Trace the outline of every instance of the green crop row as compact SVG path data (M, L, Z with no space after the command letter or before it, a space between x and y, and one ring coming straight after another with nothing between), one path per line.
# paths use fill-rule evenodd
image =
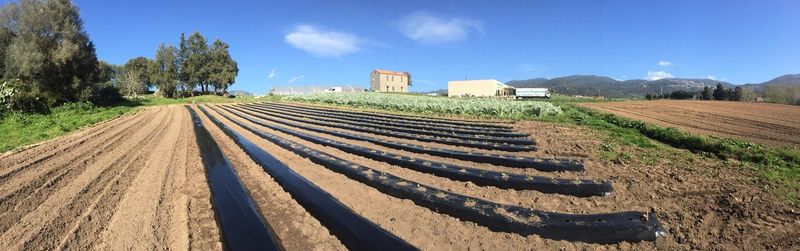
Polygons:
M283 99L289 101L330 104L365 108L382 109L395 111L431 114L467 115L468 116L506 118L540 117L557 115L562 113L560 108L548 102L528 101L519 101L503 99L471 98L453 98L373 93L321 93L319 94L288 96Z

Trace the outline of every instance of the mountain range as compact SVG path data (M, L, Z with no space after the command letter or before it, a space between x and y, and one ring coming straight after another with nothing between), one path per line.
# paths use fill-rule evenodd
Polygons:
M653 94L668 93L679 90L694 92L702 90L704 86L709 86L714 87L718 84L731 88L735 86L728 82L709 79L698 79L668 78L656 80L645 80L639 79L622 81L603 76L589 75L573 75L549 79L545 78L538 78L523 80L514 80L506 82L508 85L519 88L532 87L549 88L552 92L567 95L601 96L613 98L641 97L648 93ZM752 87L757 90L761 89L764 85L800 85L800 74L787 74L762 83L742 85Z

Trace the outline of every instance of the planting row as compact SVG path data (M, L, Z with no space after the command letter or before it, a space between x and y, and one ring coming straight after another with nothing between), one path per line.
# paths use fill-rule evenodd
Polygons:
M251 106L298 113L306 115L322 117L332 119L341 119L355 122L366 123L371 125L390 126L395 127L400 124L405 128L411 128L420 130L441 132L451 134L477 135L499 137L526 137L530 135L506 130L494 130L491 128L483 128L469 129L446 126L439 125L410 123L405 121L387 121L380 119L359 117L337 112L319 111L315 111L302 107L282 105L278 103L259 103L249 105Z
M608 195L612 190L611 183L591 180L559 179L548 177L521 175L486 170L450 164L424 159L395 154L354 145L305 133L285 127L260 122L255 118L239 112L226 109L224 110L253 123L318 144L336 148L348 153L422 172L461 181L470 181L477 185L524 190L530 189L546 193L555 193L585 197L589 196ZM231 121L238 121L218 111L222 116Z
M389 121L400 121L414 123L434 125L444 125L452 127L461 127L469 129L490 129L498 131L506 130L511 131L511 127L507 125L503 125L492 123L488 123L477 121L469 121L446 119L425 117L404 115L397 115L381 113L375 113L346 110L342 110L320 107L314 107L306 105L300 105L281 103L282 105L300 107L316 111L339 112L352 116L356 116L366 118L383 119Z
M415 249L409 244L370 221L360 216L344 205L332 196L295 172L290 168L270 154L262 150L244 137L219 121L208 113L203 107L198 107L206 116L240 147L257 163L284 189L304 208L327 228L349 249L362 250L372 249L409 250ZM267 246L248 246L244 249L258 250L267 248ZM189 109L196 119L196 115L193 109ZM263 239L269 237L262 235ZM229 235L225 231L225 236Z
M269 109L257 106L248 106L248 108L260 111L267 111L304 118L311 119L318 121L356 126L369 127L394 132L410 133L420 135L427 135L437 137L458 139L462 140L509 144L522 145L534 145L533 141L527 138L509 137L498 137L482 135L464 134L453 133L438 131L409 128L392 125L381 125L355 121L351 119L327 118L316 115L308 115L304 113L290 110L270 108Z
M444 98L415 95L400 95L385 93L321 93L308 95L293 95L285 97L284 100L291 101L333 104L346 106L399 111L426 114L445 114L454 115L487 116L516 119L530 117L539 117L557 115L562 113L561 109L552 103L535 101L525 102L516 102L512 100L500 99L470 98Z
M653 240L663 233L663 229L654 215L642 212L624 212L582 215L556 213L503 204L450 192L405 179L314 150L297 142L291 141L236 120L232 120L235 124L272 143L333 171L346 176L394 197L411 200L416 204L436 212L449 215L465 221L470 221L493 230L516 233L523 235L539 235L546 238L595 243L615 243L623 241L632 241ZM255 154L251 143L228 128L229 136L240 145L245 146L251 156ZM221 127L226 127L202 107L200 109L216 124Z
M532 151L536 149L535 146L525 145L506 144L502 143L456 139L413 134L373 128L368 126L358 126L339 123L325 122L314 119L300 119L293 115L264 110L259 110L246 107L243 109L283 119L315 125L344 129L354 131L362 132L391 137L409 139L425 142L431 142L459 146L469 147L490 150L494 150L514 152L525 151Z
M189 109L194 126L198 146L201 151L201 157L206 170L207 179L212 193L213 206L227 245L232 250L258 249L263 250L280 250L275 238L274 234L257 211L252 199L248 194L227 160L210 134L204 127L200 119L193 109Z
M521 168L532 168L541 171L583 171L584 169L582 162L570 160L564 160L544 158L536 158L496 154L478 153L459 151L441 148L435 148L386 140L354 133L331 130L273 118L242 109L235 106L221 106L221 107L245 113L263 120L296 128L325 134L347 139L363 141L390 148L405 151L461 160Z

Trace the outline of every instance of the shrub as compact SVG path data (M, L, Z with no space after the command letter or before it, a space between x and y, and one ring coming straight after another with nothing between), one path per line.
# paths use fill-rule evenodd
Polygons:
M26 84L18 79L12 79L3 82L0 86L0 105L2 105L2 110L11 111L40 112L46 112L48 105L44 96L34 85Z

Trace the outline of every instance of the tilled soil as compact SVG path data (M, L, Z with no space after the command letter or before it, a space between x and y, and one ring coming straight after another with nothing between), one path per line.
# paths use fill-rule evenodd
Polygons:
M331 183L325 189L346 189L347 191L330 191L338 198L362 215L377 215L368 218L422 249L442 248L441 243L452 243L443 246L454 249L472 248L517 249L527 244L527 248L557 247L571 249L603 249L607 248L638 249L708 249L740 247L754 249L796 247L800 242L800 216L791 206L760 188L748 170L733 168L713 159L701 158L689 164L684 160L692 153L663 146L669 150L654 156L638 156L632 147L616 146L617 150L642 158L625 161L602 159L597 150L608 136L593 130L539 122L517 122L514 126L517 131L530 133L540 148L539 152L511 154L540 157L554 156L585 160L586 169L585 173L559 172L551 173L456 160L396 150L367 143L294 128L298 131L347 143L414 157L504 172L567 178L595 178L612 181L615 189L613 195L606 197L577 198L570 196L476 186L469 182L456 181L349 154L334 148L318 145L246 121L228 112L223 113L262 130L366 166L411 180L450 191L503 203L559 212L582 213L595 213L634 210L655 212L670 234L653 242L602 245L556 241L505 233L496 233L468 222L448 226L451 233L455 229L463 239L452 236L440 237L432 235L421 238L403 232L410 228L413 232L436 233L439 224L420 224L408 226L415 219L403 218L405 212L417 210L426 221L445 223L455 218L439 214L427 215L428 211L413 204L388 205L409 208L386 216L388 204L377 204L378 197L371 196L371 188L340 175L275 146L218 116L212 111L215 117L249 137L271 153L285 152L285 161L302 173L309 165L320 170L304 172L318 176L328 172L331 178L318 178L320 183ZM384 139L433 147L499 153L433 143L420 142L364 133L356 133ZM371 208L362 206L368 199L370 204L381 208L380 212L371 212ZM298 123L329 130L344 131L337 128ZM359 187L366 192L350 193ZM385 216L396 220L386 222ZM268 121L259 120L268 124L279 125ZM491 241L497 237L503 241ZM395 198L386 196L390 202ZM361 199L350 199L354 195ZM349 200L357 201L350 205Z
M188 112L178 105L148 109L63 137L14 153L0 157L0 230L0 246L7 250L84 249L218 249L222 248L210 200L210 196Z
M674 127L691 132L716 136L743 139L772 146L781 146L800 147L800 107L796 106L776 104L747 102L675 100L660 100L656 101L637 101L586 103L580 104L587 107L665 126Z
M563 157L584 160L586 172L544 172L457 160L396 150L368 143L292 128L298 131L347 143L422 159L503 172L566 178L594 178L614 182L614 192L611 196L587 198L478 186L469 182L456 181L350 154L334 148L315 144L247 121L231 113L205 106L212 116L242 135L360 215L422 250L530 250L553 249L581 250L630 249L787 249L800 247L800 213L760 187L747 169L734 167L714 159L696 158L687 162L688 152L667 147L656 155L638 154L635 148L615 145L613 150L630 153L631 160L605 159L597 153L608 134L588 129L540 122L518 122L513 125L517 131L530 133L540 148L538 152L505 154L541 157ZM223 249L224 243L212 206L211 198L187 106L165 106L151 108L0 157L0 246L5 250L39 249ZM499 232L419 206L409 200L399 199L326 168L267 141L224 118L222 113L264 131L365 166L423 184L500 203L550 211L572 213L601 213L633 210L655 213L669 234L653 242L625 243L606 245L551 240L538 237ZM240 179L280 244L287 250L345 250L343 243L307 211L230 138L194 106L196 111ZM499 153L445 145L360 133L374 137L432 147Z

